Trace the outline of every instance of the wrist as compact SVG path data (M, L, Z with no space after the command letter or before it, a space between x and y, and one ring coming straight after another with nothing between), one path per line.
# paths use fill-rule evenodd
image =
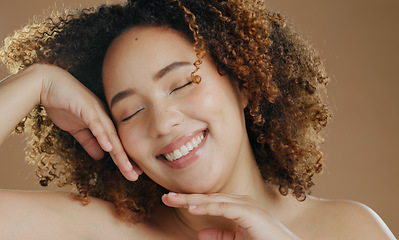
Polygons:
M47 72L45 64L34 64L22 70L19 73L12 76L8 80L14 82L16 85L15 89L19 89L19 91L24 90L22 94L25 101L29 106L26 106L31 109L37 105L41 103L41 94L45 76L46 72Z
M51 86L50 78L52 66L45 64L35 64L33 65L32 65L26 69L27 73L27 74L31 74L32 77L30 79L26 79L26 81L30 81L25 83L26 84L32 88L32 98L34 105L33 107L41 103L42 103L43 96L47 91L44 90L47 89Z
M10 76L0 82L0 102L2 103L0 106L0 112L4 113L0 118L0 122L3 126L0 130L0 143L4 140L15 127L36 105L40 103L40 95L42 80L42 72L41 67L33 65L15 74Z

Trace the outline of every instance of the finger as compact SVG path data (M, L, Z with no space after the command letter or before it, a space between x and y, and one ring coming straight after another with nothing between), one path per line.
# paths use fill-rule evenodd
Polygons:
M84 149L93 159L98 160L102 159L104 156L104 152L97 141L97 140L93 135L89 129L81 129L83 130L75 131L70 131L71 135L77 140Z
M254 227L254 223L262 221L258 221L259 212L262 210L256 208L249 205L243 205L234 203L226 202L211 202L213 203L208 203L200 205L193 205L189 206L188 210L190 214L197 215L220 216L234 221L246 230L248 230Z
M188 208L188 212L194 215L220 216L234 221L240 226L235 236L242 236L243 239L261 239L271 233L273 233L274 239L281 239L289 237L292 239L300 239L279 221L270 215L266 214L260 209L250 205L243 205L232 203L221 202L217 203L211 203L195 206L191 206Z
M101 147L104 151L108 152L112 151L113 147L110 140L108 135L112 135L109 129L107 132L106 127L103 123L99 117L96 117L89 120L88 119L87 125L93 135L97 140L97 141Z
M191 205L199 205L212 202L228 202L240 204L249 204L254 202L252 200L245 196L222 194L215 193L213 194L182 194L174 193L170 192L170 193L163 196L162 199L165 205L172 207L187 207Z
M98 133L103 128L99 126L99 121L92 121L91 126L94 130L85 129L75 132L69 131L82 146L85 150L93 159L98 160L102 159L104 156L103 150L107 151L111 150L110 154L113 160L118 167L121 172L128 180L135 181L138 179L138 174L133 170L133 166L129 161L122 147L118 145L119 139L118 137L115 141L111 135L110 141L106 133ZM101 140L99 139L103 139L103 146L105 141L109 146L107 147L101 147L100 144ZM92 133L94 132L98 135L96 136ZM113 147L111 142L113 142L115 147Z
M97 118L90 119L87 124L92 134L97 140L101 148L105 151L109 152L113 150L113 146L110 140L109 135L113 135L111 134L109 129L107 132L103 123L100 119L101 118L95 117Z
M242 234L237 235L237 234L226 230L218 229L202 229L198 234L198 239L201 240L242 240Z
M112 122L109 117L101 107L97 106L96 114L92 114L97 117L89 120L87 124L91 131L93 135L97 140L99 144L103 150L109 152L114 162L118 167L120 171L127 180L136 181L138 178L138 174L134 169L127 156L123 148L114 126Z
M132 160L130 160L130 162L132 165L135 172L140 176L143 172L141 168Z
M110 151L110 154L113 160L118 167L121 172L128 180L135 181L139 178L138 177L142 172L142 171L133 161L133 163L129 161L128 157L120 141L120 139L115 130L114 132L110 133L110 134L109 138L112 145L112 151Z
M125 178L131 181L135 181L137 180L139 175L138 174L133 167L132 163L127 159L126 155L123 156L119 155L119 156L117 155L121 153L117 153L113 151L111 151L110 154L115 163Z

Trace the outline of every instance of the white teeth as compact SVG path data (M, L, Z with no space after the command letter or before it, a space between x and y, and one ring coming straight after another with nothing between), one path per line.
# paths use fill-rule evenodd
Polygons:
M172 158L171 154L166 154L165 157L168 161L172 161L173 158Z
M196 139L197 138L193 138L191 141L191 143L194 148L198 146L199 143L198 142Z
M174 158L178 159L178 158L182 157L182 154L179 149L177 149L173 151L174 157Z
M187 147L183 145L180 149L181 154L184 156L188 154L189 152L188 148Z
M204 138L204 134L201 134L201 135L194 137L188 142L184 145L179 148L181 149L177 149L170 153L166 154L164 154L165 158L169 161L173 161L178 159L182 157L182 156L186 156L189 152L195 148L201 143Z
M188 151L190 151L194 148L190 142L189 141L186 145L188 149Z

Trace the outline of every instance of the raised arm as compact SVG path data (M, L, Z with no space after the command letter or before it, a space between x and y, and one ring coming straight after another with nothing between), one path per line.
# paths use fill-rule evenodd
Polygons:
M40 103L45 107L49 117L62 130L70 132L82 146L93 158L98 160L102 158L105 151L110 152L113 159L125 177L130 180L136 180L140 172L137 168L134 170L126 155L112 122L105 110L100 100L82 84L66 71L58 67L44 64L36 64L27 68L20 72L5 79L0 82L0 123L2 126L0 132L0 143L2 143L18 123L24 117L31 111L33 107Z
M15 127L33 108L35 106L40 103L40 96L42 80L40 74L40 67L32 67L26 69L15 75L12 75L0 81L0 123L2 127L0 129L0 143L1 145Z

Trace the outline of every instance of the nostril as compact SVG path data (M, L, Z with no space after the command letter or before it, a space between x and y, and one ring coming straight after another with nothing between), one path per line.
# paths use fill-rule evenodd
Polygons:
M174 128L175 127L179 125L183 122L183 114L180 112L175 110L169 109L171 108L159 109L161 107L159 106L153 110L153 114L152 116L150 128L151 134L152 137L157 138L161 136L169 134Z

